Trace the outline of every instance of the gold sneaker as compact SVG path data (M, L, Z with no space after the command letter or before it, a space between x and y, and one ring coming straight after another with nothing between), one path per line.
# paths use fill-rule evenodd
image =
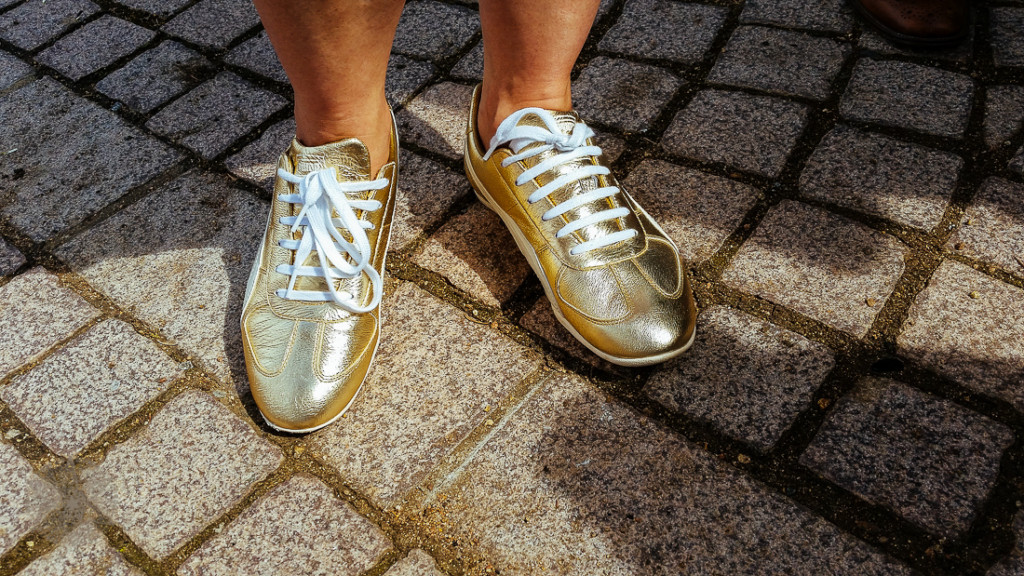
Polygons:
M694 341L696 310L685 267L675 245L655 221L624 191L600 160L601 149L592 143L593 131L573 112L558 112L535 108L520 109L503 121L486 151L479 139L476 122L481 88L475 90L466 137L465 171L481 202L500 216L541 282L558 320L573 336L599 356L617 365L638 366L663 362L684 352Z
M295 141L281 157L266 234L248 281L241 320L242 338L250 389L261 412L270 427L287 432L309 432L324 427L340 417L353 401L368 372L379 342L382 280L396 198L398 162L398 135L393 123L390 158L371 181L369 152L356 138L309 148Z

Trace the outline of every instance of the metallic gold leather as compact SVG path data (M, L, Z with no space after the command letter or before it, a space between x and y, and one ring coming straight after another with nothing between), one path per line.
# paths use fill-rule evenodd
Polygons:
M380 336L380 307L363 314L351 314L330 302L303 302L278 298L276 291L287 286L289 277L274 271L279 264L293 264L294 252L280 247L278 240L301 237L301 231L293 237L290 227L279 222L280 217L297 215L299 207L279 200L280 195L292 193L292 184L277 178L266 233L252 270L246 292L241 321L243 347L251 393L266 421L276 429L294 432L308 432L326 425L341 415L354 399L368 372ZM370 180L370 158L365 146L357 140L349 139L317 147L305 147L295 140L279 160L279 167L298 175L334 166L339 181ZM372 264L382 277L395 207L398 170L398 143L396 129L393 125L390 158L375 177L389 179L389 186L381 190L364 192L363 199L377 199L383 207L367 214L357 211L357 215L375 225L367 233L372 250ZM336 288L354 294L359 305L364 305L372 298L370 281L363 275L355 279L338 281ZM295 289L322 291L328 289L323 278L300 277ZM317 266L314 254L303 264Z
M684 263L671 239L611 176L591 178L559 188L546 199L531 205L526 200L537 188L582 164L601 163L598 157L589 157L554 169L523 185L516 185L516 178L530 167L559 152L553 150L502 168L502 161L512 155L511 149L499 148L484 162L486 148L477 135L476 120L480 89L476 87L467 130L464 162L467 175L481 201L501 217L543 284L556 316L577 339L604 359L617 364L635 366L654 364L676 356L688 348L695 336L696 308ZM541 216L554 205L593 188L607 185L619 185L621 192L611 198L587 204L545 223ZM555 237L558 230L571 220L606 209L621 206L631 209L628 216L586 227L561 239ZM569 252L574 246L628 227L639 231L632 239L574 256ZM574 112L552 112L563 132L568 133L579 118ZM520 123L543 125L536 117L527 115Z

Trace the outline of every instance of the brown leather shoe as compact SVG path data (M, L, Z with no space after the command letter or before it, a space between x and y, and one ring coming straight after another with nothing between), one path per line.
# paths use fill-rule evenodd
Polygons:
M852 0L853 4L863 16L885 36L894 42L918 48L937 48L951 46L963 40L968 35L971 17L968 0Z

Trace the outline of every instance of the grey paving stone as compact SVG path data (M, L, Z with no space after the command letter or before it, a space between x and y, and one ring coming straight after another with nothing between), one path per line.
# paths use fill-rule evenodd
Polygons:
M442 227L413 258L414 262L443 276L456 287L466 292L479 301L492 306L501 306L530 274L531 270L500 218L480 203L474 203L466 212L454 218Z
M617 22L605 35L599 45L599 49L635 57L663 59L689 63L700 61L706 56L717 34L723 25L728 11L721 7L677 2L669 0L628 0Z
M843 0L747 0L739 19L741 23L762 24L769 24L783 27L842 33L851 32L853 25L852 11L848 3Z
M950 402L889 380L867 380L860 383L855 391L841 399L799 461L841 486L875 504L891 508L906 519L931 531L953 538L967 531L995 482L1003 452L1013 441L1013 432L1001 424Z
M579 76L573 88L574 103L584 120L600 122L623 130L641 132L645 131L684 82L672 72L656 66L631 62L626 60L598 57L591 60Z
M619 372L623 369L600 358L573 337L569 331L561 325L554 315L550 301L545 296L541 296L520 320L520 326L539 336L550 344L576 358L585 362L590 365L609 372Z
M231 188L225 178L190 172L144 200L131 206L57 250L56 254L100 291L144 321L158 328L163 335L200 360L215 376L229 382L234 380L241 393L247 389L238 323L243 295L251 264L263 235L268 209L266 203L245 192Z
M0 165L0 204L4 218L16 228L35 241L44 241L58 232L76 224L106 205L170 167L180 159L180 154L121 120L118 116L75 95L52 80L45 77L0 99L0 118L18 118L19 122L0 122L0 149L6 152Z
M1005 85L988 87L986 91L986 105L984 125L984 136L986 144L991 148L1003 145L1019 131L1024 125L1024 86Z
M1016 514L1013 525L1013 529L1016 540L1015 546L1009 555L992 567L986 574L986 576L1018 576L1024 573L1024 511L1021 511Z
M700 313L697 341L685 357L668 363L652 376L645 388L645 394L670 409L706 423L728 436L750 444L762 451L770 450L801 413L811 407L812 397L835 365L834 356L828 348L794 333L730 308L717 306Z
M278 59L273 47L265 31L261 30L257 35L232 49L224 58L225 63L241 67L267 78L284 83L288 83L288 78Z
M184 371L152 343L135 332L131 326L119 320L107 320L78 337L47 358L38 366L0 390L0 396L39 439L56 453L67 458L72 458L110 427L134 412L169 386Z
M337 470L355 488L381 508L391 504L419 483L433 466L488 417L487 405L496 405L528 374L539 367L539 358L484 325L472 322L462 313L412 285L404 283L386 303L383 334L376 362L357 400L341 420L313 436L312 452Z
M460 79L473 80L478 82L482 81L483 75L484 58L483 41L476 44L451 70L451 75Z
M242 574L301 574L309 576L357 576L375 565L392 546L388 538L372 523L360 515L348 504L335 497L331 489L318 479L305 475L298 475L279 485L246 510L186 560L176 573L182 576L228 576Z
M601 576L685 574L855 574L860 575L907 574L911 571L679 439L565 374L552 374L512 417L496 425L494 434L473 456L460 475L439 486L427 512L445 523L444 532L457 539L471 538L501 575L569 574Z
M166 17L173 14L188 4L192 0L113 0L117 3L131 9L146 12L161 17Z
M419 549L413 549L406 557L395 564L383 575L386 576L444 576L444 574L438 570L436 563L427 553Z
M1008 67L1024 67L1024 7L991 7L990 12L990 23L992 39L993 59L997 66Z
M127 64L108 75L96 85L97 90L109 97L120 101L134 111L146 113L174 98L197 85L210 68L209 62L200 54L175 41L168 40L138 56Z
M407 3L399 22L392 49L394 53L437 59L445 58L460 50L480 28L478 15L472 10L465 8L431 0Z
M20 79L32 73L33 69L30 65L16 57L4 51L0 50L0 90L4 90Z
M260 186L269 192L273 191L279 157L289 146L296 133L296 126L294 118L289 118L271 126L256 140L226 160L225 164L231 173L238 177Z
M870 26L864 26L858 40L858 47L862 50L888 56L907 56L933 60L938 60L961 64L969 64L973 55L976 35L974 26L970 30L967 39L957 45L939 50L931 49L917 49L894 43L882 36Z
M147 122L147 128L166 136L195 151L207 159L213 158L229 147L233 142L253 129L274 113L287 106L288 102L281 96L257 87L229 72L222 72L213 79L206 82L168 105Z
M203 391L187 391L168 403L152 420L144 430L109 451L103 463L82 473L83 491L99 511L118 524L141 549L156 559L162 559L204 528L245 495L253 484L263 479L278 466L283 457L277 447L256 435L252 428Z
M702 161L721 162L743 170L770 177L778 177L788 156L807 123L807 108L800 104L771 97L713 90L705 90L698 93L686 108L676 115L662 139L663 146L672 153Z
M97 316L99 312L75 293L59 284L57 277L41 268L36 268L16 277L8 283L0 287L0 334L4 334L4 346L0 347L0 377L23 365L34 361L48 349Z
M677 245L682 256L693 264L706 260L718 251L727 237L736 230L743 218L761 195L757 189L726 178L714 176L659 160L645 160L623 181L623 185L645 210L649 212Z
M61 34L77 23L86 19L101 9L90 0L30 0L1 15L0 16L0 37L25 50L33 50Z
M851 119L910 129L945 137L961 137L966 129L973 100L974 82L970 77L925 66L904 62L861 59L857 63L840 105L842 116Z
M162 27L163 31L205 48L223 49L235 39L259 23L259 18L251 0L202 0L178 15Z
M984 182L978 194L968 207L959 227L947 243L947 249L951 247L958 253L995 264L1019 276L1024 276L1024 205L1021 201L1024 196L1024 185L996 178L990 178Z
M473 89L467 86L446 82L429 87L415 98L397 114L398 127L403 142L408 142L451 158L461 160L463 156L464 139L467 128L467 122Z
M436 224L458 199L470 194L470 188L464 174L453 172L447 168L431 160L409 152L403 152L400 161L399 193L395 216L392 227L391 248L399 251L405 248L428 227Z
M858 337L865 335L904 270L905 246L895 239L839 216L787 199L771 210L750 239L743 245L723 275L722 280L732 286L782 305Z
M399 55L391 55L388 64L385 86L386 97L392 106L404 104L414 92L424 85L436 72L436 68L428 62L419 61Z
M16 248L0 238L0 276L10 275L17 271L20 267L26 263L26 259Z
M777 94L823 100L829 97L832 83L850 52L849 46L845 43L802 33L756 26L742 26L734 31L724 51L718 58L708 77L709 82L756 89Z
M103 68L139 49L155 37L156 32L112 16L104 15L65 36L36 56L37 60L41 63L49 66L72 80L78 80Z
M61 506L61 498L57 489L35 474L30 464L10 445L0 442L0 470L5 471L0 478L0 516L0 554L6 553L27 533L40 523L47 515Z
M808 197L829 202L926 230L939 224L958 182L963 160L954 154L936 150L840 125L827 134L809 159L800 179L800 192Z
M64 538L53 551L34 561L18 574L26 576L144 576L140 570L128 564L118 552L108 544L102 533L91 523L86 522L80 525Z
M1024 408L1024 390L1020 385L1024 370L1024 325L1020 315L1006 312L1024 309L1024 291L994 279L959 263L946 261L934 273L925 290L920 293L911 309L902 334L896 339L900 351L924 365L978 392L1010 402L1019 410Z

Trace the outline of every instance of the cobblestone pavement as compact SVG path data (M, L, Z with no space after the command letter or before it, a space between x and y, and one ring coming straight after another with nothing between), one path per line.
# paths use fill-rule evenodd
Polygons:
M396 38L388 85L403 137L401 197L388 273L383 344L363 394L343 420L313 435L279 436L264 426L246 389L238 326L242 288L264 224L273 163L293 133L290 89L248 0L0 0L0 574L353 575L983 574L1024 574L1024 235L1024 0L982 1L971 42L945 54L896 49L861 23L842 0L607 0L576 70L575 94L621 180L661 222L689 260L701 311L697 344L683 358L641 371L613 367L588 353L555 322L542 292L497 219L474 201L461 170L460 143L468 97L482 69L479 25L472 2L410 0Z

